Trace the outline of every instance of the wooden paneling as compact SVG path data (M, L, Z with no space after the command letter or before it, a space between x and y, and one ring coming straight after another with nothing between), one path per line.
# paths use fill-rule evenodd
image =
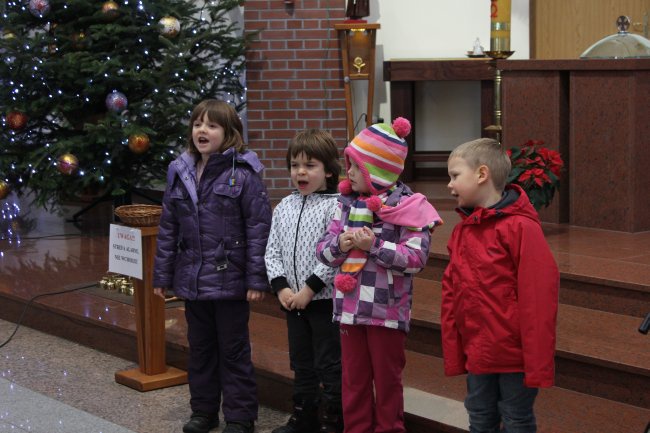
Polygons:
M646 14L650 14L650 0L531 0L530 10L531 16L531 59L575 59L591 45L604 37L617 32L615 21L619 15L627 15L633 23L630 30L636 33L644 35L644 18Z

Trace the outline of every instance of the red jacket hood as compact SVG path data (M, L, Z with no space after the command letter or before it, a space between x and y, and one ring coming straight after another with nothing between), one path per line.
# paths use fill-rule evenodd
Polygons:
M493 207L488 208L478 207L473 209L463 208L455 208L462 219L462 224L478 224L485 218L499 217L511 215L518 215L527 217L540 224L540 220L537 212L530 202L528 197L523 189L518 185L510 184L505 187L504 198Z

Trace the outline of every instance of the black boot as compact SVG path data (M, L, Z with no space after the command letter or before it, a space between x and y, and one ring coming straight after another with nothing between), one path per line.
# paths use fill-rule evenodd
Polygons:
M219 420L218 415L212 415L201 412L193 412L191 416L189 421L183 426L183 433L208 433L212 429L216 428L219 424Z
M286 425L278 427L271 432L273 433L318 433L319 428L318 417L318 406L313 402L302 402L294 404L293 412Z
M344 429L343 417L341 403L336 404L326 404L323 410L320 428L319 433L343 433Z
M224 428L223 433L254 433L254 421L230 422L227 421L225 429Z

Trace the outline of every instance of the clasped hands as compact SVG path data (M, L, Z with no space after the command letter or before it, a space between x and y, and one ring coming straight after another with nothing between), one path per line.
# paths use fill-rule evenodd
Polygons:
M315 295L314 291L309 286L305 285L298 292L294 294L291 289L287 287L282 289L277 293L279 301L284 308L288 310L298 309L303 311Z
M339 235L339 249L343 252L348 252L355 247L364 251L369 251L374 243L375 239L375 236L372 230L368 227L365 226L355 230L347 230Z

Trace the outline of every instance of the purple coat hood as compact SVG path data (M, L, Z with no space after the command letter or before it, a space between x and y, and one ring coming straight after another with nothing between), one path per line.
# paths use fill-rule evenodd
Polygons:
M211 154L198 186L196 180L196 159L186 151L169 165L154 267L154 286L174 291L175 295L188 300L244 300L248 289L268 291L264 255L271 222L271 210L267 191L261 176L263 166L253 151L238 153L232 148L221 154Z

